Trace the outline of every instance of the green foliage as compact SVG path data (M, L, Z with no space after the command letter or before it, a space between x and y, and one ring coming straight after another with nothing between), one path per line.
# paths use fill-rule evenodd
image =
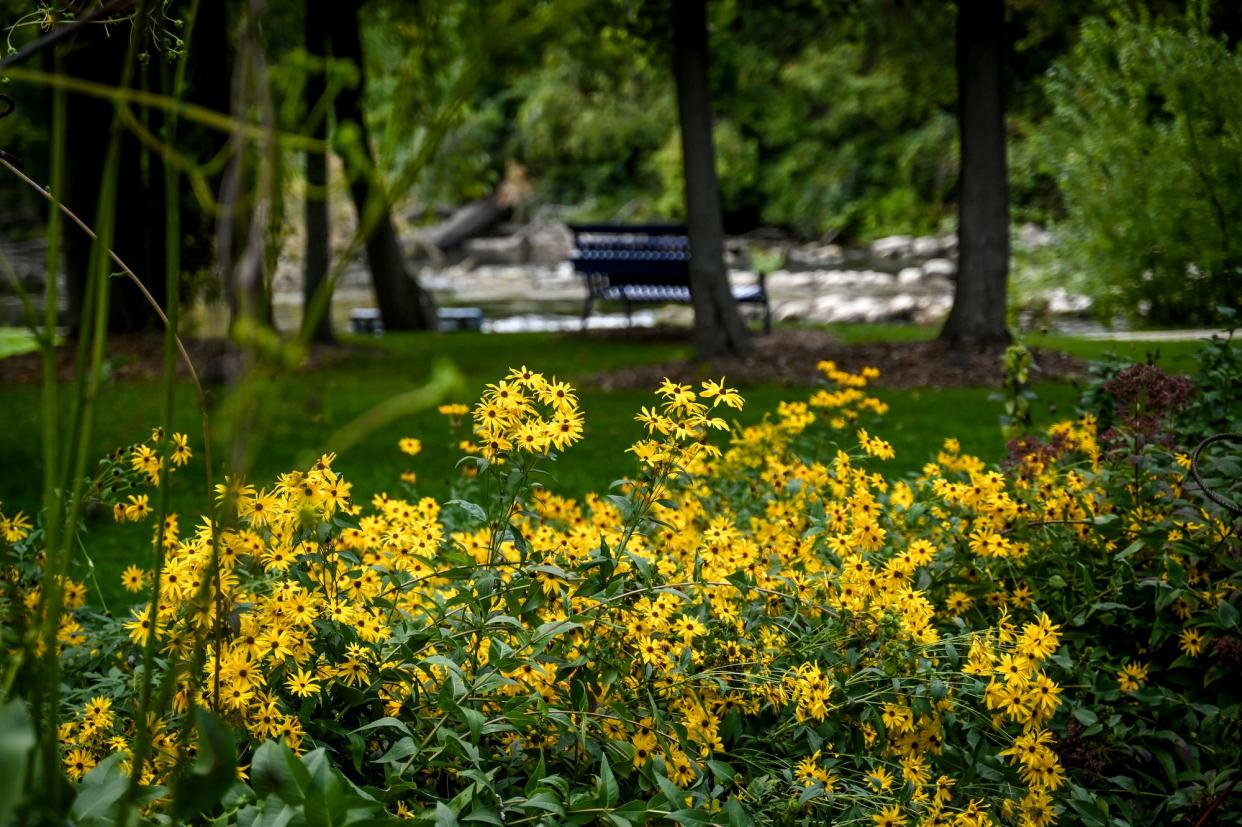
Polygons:
M1065 648L1053 659L1076 677L1068 716L1054 727L1071 782L1065 803L1077 824L1162 823L1232 823L1240 812L1227 793L1242 763L1238 734L1242 719L1242 696L1232 682L1242 658L1237 601L1242 575L1238 554L1238 517L1208 500L1191 478L1189 454L1204 433L1239 428L1239 407L1216 407L1232 398L1242 374L1230 343L1220 338L1203 348L1203 370L1190 382L1149 364L1131 365L1114 358L1099 366L1084 395L1084 414L1077 424L1053 429L1048 440L1029 438L1017 443L1008 469L1021 512L999 541L1017 550L1016 557L980 555L975 541L943 564L952 569L969 561L973 572L960 589L979 607L965 616L966 623L995 623L1006 615L1041 610L1066 621ZM1199 471L1218 494L1237 502L1242 479L1237 459L1223 449L1202 454Z
M914 14L915 33L871 32L864 21L886 13L878 5L855 18L815 4L773 10L732 2L710 4L716 149L725 212L815 235L825 233L870 236L899 231L934 231L947 219L956 172L950 18L944 8ZM420 183L420 195L430 202L476 197L497 183L508 160L524 165L542 201L575 206L580 217L677 217L682 211L681 153L673 79L663 29L663 8L604 4L587 13L567 14L548 30L540 52L512 51L492 64L504 82L482 83L464 105L462 121L446 135L442 151ZM451 41L465 36L450 25L443 35ZM390 70L379 88L397 90Z
M1242 134L1242 55L1200 27L1124 17L1112 22L1091 18L1082 25L1079 44L1050 73L1045 87L1054 112L1038 140L1068 210L1062 231L1077 285L1094 296L1105 314L1138 312L1153 323L1210 322L1218 304L1237 304L1237 286L1242 260Z

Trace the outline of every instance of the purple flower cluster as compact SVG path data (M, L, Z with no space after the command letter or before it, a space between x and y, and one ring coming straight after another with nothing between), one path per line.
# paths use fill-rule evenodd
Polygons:
M1104 390L1117 401L1118 426L1128 434L1140 438L1145 442L1157 441L1170 442L1169 436L1163 433L1169 417L1187 406L1197 392L1194 385L1188 378L1170 375L1156 365L1142 364L1128 367L1104 384ZM1106 442L1113 442L1120 436L1113 428L1102 436Z

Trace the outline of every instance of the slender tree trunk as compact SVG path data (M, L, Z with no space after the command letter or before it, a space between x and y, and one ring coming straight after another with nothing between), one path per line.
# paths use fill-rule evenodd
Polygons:
M959 194L959 262L953 307L941 333L942 339L956 345L1003 343L1012 340L1006 324L1006 296L1009 256L1009 219L1003 91L1005 44L1003 0L959 0L957 16L956 57L959 90L958 117L961 152L961 168Z
M216 226L216 252L230 305L231 325L235 328L238 322L274 327L272 301L268 280L267 241L271 218L278 208L278 174L268 136L253 146L239 127L229 136L230 156L222 177ZM237 53L232 68L230 110L240 125L252 108L270 121L273 116L267 81L257 2L251 0L238 35Z
M673 60L676 83L684 168L687 227L691 251L690 274L695 319L693 340L698 358L704 359L728 353L739 354L751 350L750 336L732 295L724 259L724 233L719 185L716 172L708 68L709 57L706 0L671 0L673 31Z
M360 81L357 87L343 90L334 98L338 132L349 129L353 139L338 141L338 151L342 151L360 226L367 227L366 248L374 288L385 328L398 330L435 329L437 321L435 304L429 293L421 288L407 269L382 187L376 185L377 174L365 120L361 110L361 100L365 85L365 64L360 37L358 16L361 3L337 0L326 4L329 32L336 57L351 60L358 66Z
M327 278L330 256L330 230L327 197L327 156L321 152L308 152L306 156L305 247L305 264L303 294L303 328L314 342L331 342L335 340L332 327L330 295L320 306L314 300ZM315 0L307 0L305 7L305 39L307 52L315 57L326 54L323 4ZM326 91L325 72L313 70L308 77L305 92L306 109L313 116ZM327 113L323 112L311 124L311 137L327 139Z

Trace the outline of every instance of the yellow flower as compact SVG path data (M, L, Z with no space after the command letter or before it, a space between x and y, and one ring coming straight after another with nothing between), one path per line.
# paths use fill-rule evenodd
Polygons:
M6 542L12 543L19 542L27 537L30 533L31 525L29 518L19 511L13 517L7 517L0 513L0 533Z
M1118 672L1117 677L1120 687L1123 691L1130 692L1136 691L1144 685L1148 677L1149 665L1138 663L1125 664Z
M964 592L956 591L949 595L946 601L946 610L950 616L956 617L970 610L973 604L972 598Z
M84 749L79 748L73 750L65 757L64 762L67 774L72 781L78 781L95 766L96 762L93 756Z
M417 456L422 450L422 444L420 440L412 437L405 437L400 440L398 444L401 451L410 456Z
M129 635L132 642L138 645L145 645L147 640L150 635L152 627L150 615L150 605L140 610L136 607L130 610L134 618L124 624L129 631Z
M906 818L902 815L898 804L893 804L876 814L872 816L874 827L904 827L907 822Z
M287 679L286 684L288 688L291 692L299 697L308 697L318 693L321 688L319 684L315 683L315 675L303 669L299 669L295 673L291 673Z
M1201 653L1205 640L1204 635L1197 629L1187 629L1181 633L1179 637L1181 650L1187 655L1192 657L1196 657Z
M171 456L172 462L177 466L184 466L192 456L192 452L188 444L188 438L185 434L173 433L173 448Z
M881 766L874 769L866 775L869 784L876 793L885 792L892 788L894 777L887 769Z
M135 522L145 519L151 512L148 495L144 494L128 496L129 503L124 506L124 511L126 519Z

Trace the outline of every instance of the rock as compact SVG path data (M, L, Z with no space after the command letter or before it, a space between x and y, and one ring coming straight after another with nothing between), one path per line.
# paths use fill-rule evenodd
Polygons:
M550 223L542 226L528 226L521 235L525 237L528 247L528 259L531 263L556 265L568 259L573 249L573 235L565 225L557 223Z
M908 320L912 318L918 306L917 300L912 296L908 294L898 294L889 300L886 312L886 316L888 320Z
M474 238L465 240L461 245L466 256L477 265L517 265L525 263L529 256L529 244L526 238L521 236L506 236L502 237Z
M1016 242L1019 247L1030 250L1042 249L1052 245L1055 241L1052 233L1032 223L1024 223L1018 230Z
M903 258L909 256L914 240L912 236L898 235L877 239L871 244L870 251L873 256L883 259Z
M919 283L923 280L924 274L923 270L918 267L905 267L898 274L897 281L899 285L906 286Z
M1092 306L1092 301L1089 297L1070 293L1062 287L1057 287L1048 291L1046 298L1049 312L1056 315L1079 315L1088 312Z
M814 310L814 304L810 300L793 300L773 303L772 311L774 319L778 321L795 320L804 320L810 318Z
M957 269L956 264L947 258L934 258L924 263L922 267L922 272L929 277L951 278L956 275Z
M939 255L943 248L941 239L931 236L923 236L915 238L911 245L910 253L913 257L921 259L927 259L935 257Z
M832 244L797 247L789 250L787 256L787 267L791 270L815 270L842 264L845 259L845 252L840 246Z

